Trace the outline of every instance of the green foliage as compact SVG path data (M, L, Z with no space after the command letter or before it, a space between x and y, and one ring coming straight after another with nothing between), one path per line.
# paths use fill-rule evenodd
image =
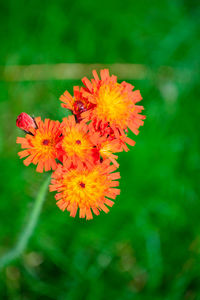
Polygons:
M110 299L123 300L135 299L158 300L200 299L200 187L199 183L200 161L199 147L200 129L199 116L200 106L198 96L199 87L198 76L200 45L198 37L199 19L198 1L181 0L167 1L91 1L17 1L12 0L0 2L0 13L2 26L0 27L1 43L0 65L23 65L51 63L133 63L146 64L153 73L144 80L135 80L131 82L142 92L147 119L139 135L135 138L136 146L127 153L120 154L121 192L109 214L102 213L91 221L70 218L67 212L61 212L57 207L52 193L48 195L36 229L23 256L3 270L0 276L0 299L22 300L42 299L77 300L81 299L98 300ZM72 92L72 86L80 84L80 81L60 81L8 82L1 80L0 85L0 107L1 119L0 136L1 168L0 177L1 191L0 214L0 256L5 253L14 246L22 229L26 225L38 190L45 179L45 175L36 173L34 166L25 167L16 155L20 147L15 142L17 136L23 135L15 126L16 116L23 111L38 116L61 120L67 112L60 108L59 97L66 89ZM173 68L168 71L161 69L164 64Z

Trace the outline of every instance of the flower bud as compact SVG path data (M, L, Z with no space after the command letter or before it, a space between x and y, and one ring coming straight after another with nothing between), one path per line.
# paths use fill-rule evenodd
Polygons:
M17 127L18 127L23 130L27 132L31 131L30 130L30 128L35 128L37 127L35 122L33 118L26 113L23 112L17 117L16 122Z

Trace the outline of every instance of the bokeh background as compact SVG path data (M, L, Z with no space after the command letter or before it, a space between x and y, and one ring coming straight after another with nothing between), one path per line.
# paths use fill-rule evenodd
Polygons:
M127 80L141 90L147 118L136 139L136 146L127 153L120 154L121 192L109 214L102 213L91 221L70 218L67 212L63 213L56 207L53 194L48 193L38 224L23 255L3 269L0 274L0 299L22 300L43 299L75 300L84 299L94 300L109 299L124 300L135 299L174 300L185 299L189 300L200 299L200 175L199 132L200 128L199 79L198 75L200 46L199 32L200 20L199 1L191 0L158 0L146 1L142 0L80 1L32 1L0 0L0 7L0 67L0 113L1 117L0 136L0 255L4 254L15 245L21 231L27 224L34 200L46 174L37 174L33 165L27 168L17 156L20 146L15 144L16 137L24 135L15 126L16 116L24 111L32 115L61 120L67 113L60 106L59 96L67 89L72 93L72 85L80 85L79 70L74 76L69 66L67 78L62 79L65 69L61 68L58 77L52 70L49 78L48 66L62 63L83 64L81 71L91 74L92 64L140 64L144 71L141 76L140 67L137 72L128 71L130 66L125 67L126 78L121 67L115 68L115 74L122 80ZM32 76L32 67L25 73L18 66L28 66L38 64L37 75ZM48 64L44 72L44 64Z

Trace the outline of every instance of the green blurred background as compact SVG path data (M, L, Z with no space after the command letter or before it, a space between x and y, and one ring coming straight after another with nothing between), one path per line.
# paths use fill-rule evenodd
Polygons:
M136 146L127 153L120 154L121 192L109 214L102 213L91 221L70 218L68 212L63 213L56 207L53 193L48 193L38 224L23 255L0 272L0 299L26 300L39 299L77 300L82 299L96 300L107 299L152 299L157 300L200 299L200 175L199 132L200 128L199 79L198 74L200 46L199 32L200 20L199 1L192 0L144 1L129 0L96 1L31 1L1 0L0 5L0 49L0 113L1 117L0 138L1 164L0 179L0 256L5 253L14 246L22 229L26 226L37 193L47 174L36 174L34 166L25 167L17 155L20 146L15 143L17 136L23 135L15 125L16 116L24 111L32 115L61 120L67 112L60 107L59 96L67 89L72 93L72 86L80 84L80 80L69 79L65 80L25 80L16 74L6 75L6 70L11 66L39 64L77 63L92 64L96 63L107 64L142 64L149 71L141 78L135 74L127 80L141 90L147 118L136 141ZM115 72L119 77L121 73L120 68Z

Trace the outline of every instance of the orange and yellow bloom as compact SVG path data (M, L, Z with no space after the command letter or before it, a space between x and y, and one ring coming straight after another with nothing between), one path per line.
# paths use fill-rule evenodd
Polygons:
M35 125L36 123L36 128L30 127L29 130L29 134L27 134L25 138L21 137L17 137L17 143L21 144L22 149L26 149L18 153L20 158L28 157L24 161L24 163L27 167L30 163L37 164L36 172L40 172L52 170L50 169L55 170L57 166L56 158L58 157L58 153L56 147L61 137L60 125L59 121L54 121L47 119L43 122L40 117L34 119Z
M65 161L69 168L72 164L74 166L91 165L94 161L94 145L91 140L90 137L89 129L87 124L83 122L77 123L73 115L66 118L64 118L61 127L62 136L61 141L57 144L57 149L60 154L62 161Z
M133 91L133 86L126 82L118 83L116 75L110 75L108 70L100 70L100 78L95 70L93 73L94 78L90 80L85 77L82 80L84 87L74 87L73 97L67 90L60 98L62 102L61 106L71 111L73 115L63 118L62 122L47 119L43 122L40 117L33 118L25 113L21 113L18 117L16 123L19 128L26 132L26 137L17 137L17 143L21 144L23 150L18 153L20 158L25 158L24 163L27 167L30 163L37 165L36 171L40 172L53 170L52 179L49 189L56 192L55 198L58 206L62 211L66 210L70 212L70 216L75 217L79 209L79 218L93 219L93 214L98 215L101 210L107 213L110 207L114 204L113 200L120 194L118 178L120 178L120 173L115 171L119 166L117 153L129 150L127 144L133 146L136 144L129 136L129 129L137 136L139 127L143 125L145 117L140 114L144 108L136 104L143 99L142 98L139 90Z
M117 81L117 77L113 75L111 77L108 70L100 70L101 78L99 78L97 72L93 71L94 80L90 81L85 77L82 81L86 88L82 88L82 96L88 99L88 102L93 104L93 107L85 112L82 113L82 117L87 121L91 120L96 129L101 128L108 124L110 128L112 128L114 132L124 130L130 129L136 136L139 132L138 130L139 126L143 125L142 119L146 118L138 114L143 110L143 106L137 106L136 103L142 100L141 94L139 90L133 91L133 86L125 82L119 83Z
M107 160L102 163L98 163L89 167L73 167L69 168L65 164L59 165L55 172L53 173L50 187L50 191L56 191L57 193L55 196L59 208L64 211L65 209L70 212L70 216L75 217L75 216L79 207L79 218L93 219L92 212L97 215L102 210L107 213L109 210L107 206L112 206L114 202L107 198L115 199L120 192L120 191L117 187L119 184L119 182L115 180L120 178L119 172L111 173L116 170L116 166L111 166Z

